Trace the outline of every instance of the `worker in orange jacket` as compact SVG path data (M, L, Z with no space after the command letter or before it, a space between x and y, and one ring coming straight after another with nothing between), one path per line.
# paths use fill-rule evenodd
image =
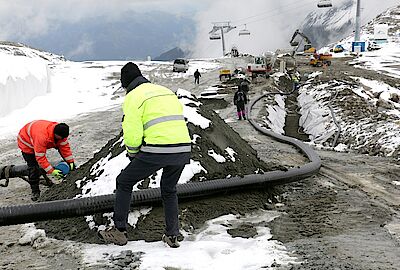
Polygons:
M21 150L24 159L27 163L29 172L28 179L32 192L31 200L36 201L40 197L39 180L41 174L40 167L48 174L50 174L60 180L63 176L62 172L51 165L46 157L46 153L47 149L53 148L57 149L62 157L69 165L71 170L75 169L74 159L67 139L69 135L69 126L64 123L60 123L43 120L36 120L25 125L20 131L17 138L18 146Z

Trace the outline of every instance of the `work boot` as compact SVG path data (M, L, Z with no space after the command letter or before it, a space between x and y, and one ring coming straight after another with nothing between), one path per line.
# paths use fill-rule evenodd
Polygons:
M164 234L162 237L162 241L167 244L172 248L176 248L180 247L180 244L179 244L177 236L168 236Z
M40 191L32 191L31 200L33 201L37 201L40 197Z
M243 113L243 119L246 120L246 117Z
M127 232L125 231L121 231L114 227L110 227L110 228L98 232L99 237L105 242L107 243L111 243L122 246L127 244Z
M30 182L31 188L32 193L31 198L32 201L37 201L39 199L40 195L40 193L39 182L33 182L35 183Z
M243 117L239 116L238 120L242 120L242 118Z

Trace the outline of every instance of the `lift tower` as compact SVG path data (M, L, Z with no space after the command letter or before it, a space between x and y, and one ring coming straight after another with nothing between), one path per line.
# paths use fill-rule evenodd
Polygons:
M219 34L220 31L220 36L222 40L222 44L223 56L225 56L225 45L224 34L225 34L232 30L236 28L237 27L231 26L229 21L225 21L227 22L213 22L213 27L211 31L209 32L210 36L210 39L220 39L214 37Z

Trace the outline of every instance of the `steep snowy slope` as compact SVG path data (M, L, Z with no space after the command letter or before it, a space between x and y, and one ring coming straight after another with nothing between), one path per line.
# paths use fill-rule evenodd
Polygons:
M319 9L311 12L305 19L300 28L309 37L313 44L318 48L341 39L351 34L355 28L356 0L332 0L333 7L329 8ZM365 1L361 1L361 25L365 24L382 12L389 8L397 5L399 1L391 0L381 1L377 6L375 1Z
M64 61L63 57L46 52L33 49L20 44L7 42L0 42L0 117L4 116L14 110L25 107L33 98L43 95L49 92L49 70L48 65L56 62Z

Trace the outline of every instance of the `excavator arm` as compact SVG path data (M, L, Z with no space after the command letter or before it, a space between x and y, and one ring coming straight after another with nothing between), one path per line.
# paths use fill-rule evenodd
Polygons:
M292 37L289 43L293 46L297 46L298 42L294 42L294 40L299 33L299 29L297 29L292 36ZM295 43L296 43L296 45L292 45Z
M301 36L305 44L304 47L304 51L309 51L310 49L313 53L315 50L316 49L312 47L310 39L298 29L297 29L292 36L292 37L290 41L291 46L298 46L300 42L294 41L297 36L297 35ZM296 49L297 51L297 48Z

